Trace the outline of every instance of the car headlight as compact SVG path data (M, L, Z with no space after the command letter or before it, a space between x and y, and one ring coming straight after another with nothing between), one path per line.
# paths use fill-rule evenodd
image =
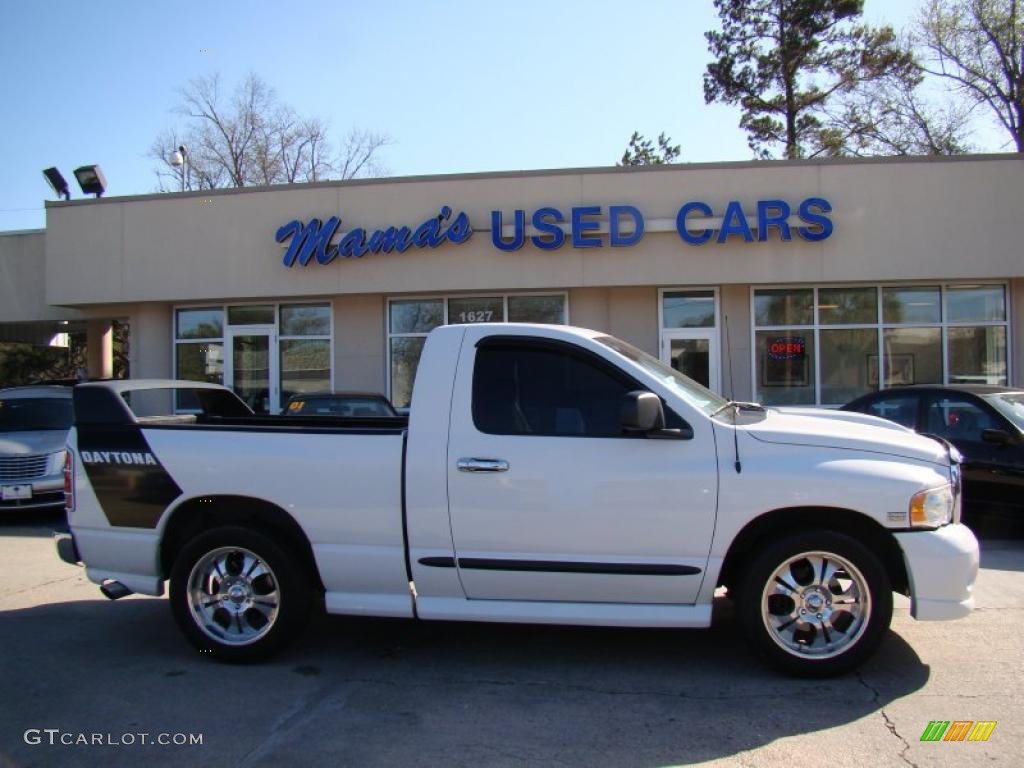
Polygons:
M49 454L50 468L48 474L52 475L62 473L64 469L66 452L62 449L61 451Z
M936 488L922 491L915 494L910 501L909 510L910 525L914 526L937 527L951 522L954 508L955 497L951 486L949 484Z

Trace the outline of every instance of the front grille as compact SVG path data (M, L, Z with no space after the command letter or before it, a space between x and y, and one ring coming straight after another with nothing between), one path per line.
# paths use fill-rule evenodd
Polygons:
M49 459L47 454L41 455L13 456L0 456L0 481L22 481L46 476Z

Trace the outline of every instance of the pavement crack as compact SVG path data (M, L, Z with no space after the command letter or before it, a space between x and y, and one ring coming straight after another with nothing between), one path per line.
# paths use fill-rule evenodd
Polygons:
M17 590L5 591L5 595L9 596L27 593L41 588L74 580L79 578L79 574L75 574L61 578L37 583L30 586Z
M901 760L913 768L918 768L917 764L908 758L907 754L911 747L910 743L899 733L895 723L886 711L884 707L879 707L879 712L883 719L884 724L887 729L902 745L898 755ZM881 702L881 693L873 686L867 682L860 671L856 671L855 675L860 684L872 694L872 702L878 704Z

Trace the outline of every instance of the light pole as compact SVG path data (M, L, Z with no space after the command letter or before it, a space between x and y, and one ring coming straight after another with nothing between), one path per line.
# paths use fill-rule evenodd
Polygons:
M172 154L169 163L176 168L180 167L181 177L181 191L184 192L186 185L187 163L187 152L184 145L180 145L176 151Z

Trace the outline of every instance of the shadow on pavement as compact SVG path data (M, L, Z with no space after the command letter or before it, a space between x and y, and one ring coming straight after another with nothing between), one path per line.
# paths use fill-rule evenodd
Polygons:
M857 673L825 682L782 677L756 662L738 638L726 602L716 607L721 619L712 630L646 630L427 622L318 616L300 641L272 662L254 666L221 665L191 649L178 634L164 599L131 598L113 603L89 600L0 612L0 674L6 693L0 716L0 764L73 765L243 763L247 765L570 764L622 766L654 766L724 758L793 735L827 729L865 717L926 685L930 670L900 636L890 632L877 656ZM202 732L202 747L97 747L27 746L21 737L26 729L49 727L75 732Z
M35 537L46 538L52 536L53 531L68 531L65 512L15 511L5 510L0 513L0 537L16 536L21 537Z
M1024 541L1019 541L1000 539L981 539L979 543L980 551L980 568L1007 571L1024 571Z

